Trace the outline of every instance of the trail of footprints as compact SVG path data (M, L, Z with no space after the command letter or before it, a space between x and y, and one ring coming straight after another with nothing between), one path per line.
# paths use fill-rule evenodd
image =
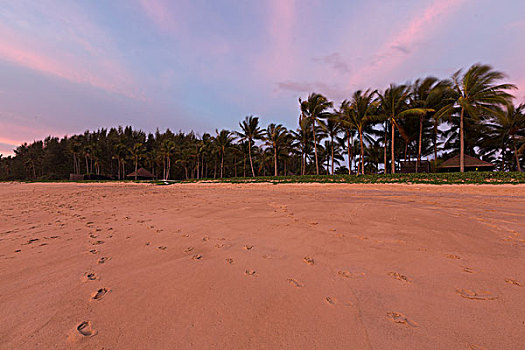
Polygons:
M457 288L455 293L464 298L472 300L494 300L499 297L487 291L475 291L468 289L463 289ZM386 313L386 318L396 324L404 325L409 328L414 328L418 327L418 323L410 319L405 315L399 312L391 311ZM78 333L84 337L92 337L98 333L93 327L91 321L83 321L77 327ZM342 279L358 279L366 276L365 272L360 272L341 270L336 274ZM412 279L398 272L392 271L385 274L389 277L402 283L409 284L413 282ZM105 287L99 289L92 294L91 301L101 301L111 290ZM195 247L189 246L184 249L184 253L191 254L194 261L202 260L203 256L195 251ZM86 273L83 277L83 282L94 281L101 279L97 273ZM293 278L288 278L287 282L295 288L302 288L306 286L303 283ZM326 296L324 302L331 307L339 303L336 297L330 296ZM505 278L505 282L514 286L522 287L524 284L520 281L510 278ZM244 274L248 277L259 277L255 269L245 269ZM309 266L315 265L315 260L310 256L305 256L302 261ZM110 260L110 257L100 257L97 261L98 264L103 264ZM255 245L246 244L241 248L246 251L252 251ZM462 258L454 254L449 254L444 257L454 260L459 260ZM475 273L471 267L461 266L464 272L469 273ZM91 245L101 245L105 242L101 240L91 241ZM223 243L216 243L215 248L231 247ZM225 258L225 262L230 265L234 264L234 258ZM157 246L158 250L163 251L167 251L167 246ZM343 306L353 306L353 303L349 301L344 301ZM100 252L96 249L92 249L88 251L94 255ZM210 241L210 237L204 236L201 242L206 242ZM187 234L183 234L179 237L186 238L191 237ZM263 258L268 259L273 258L269 255L264 255ZM96 235L90 233L90 238L95 239ZM151 244L147 241L146 246ZM222 238L219 240L223 241L226 239ZM33 243L30 240L27 244ZM341 238L345 236L340 234Z
M86 338L94 336L98 334L97 330L93 328L92 322L88 320L89 321L83 321L77 325L76 330L79 335ZM91 302L98 302L102 300L110 291L112 290L106 287L102 287L92 293L90 299ZM95 272L86 272L82 278L83 283L84 282L96 281L100 280L100 275ZM96 260L98 265L107 263L112 258L107 256L102 256ZM100 246L106 243L102 240L95 240L90 242L90 244L96 246ZM89 253L95 255L99 254L101 252L95 248L89 250ZM90 232L89 238L93 239L97 239L98 235ZM94 222L88 222L86 225L91 229L93 229ZM99 228L96 228L95 231L99 232L103 229ZM107 238L112 238L112 235L108 235ZM112 230L111 226L108 231Z

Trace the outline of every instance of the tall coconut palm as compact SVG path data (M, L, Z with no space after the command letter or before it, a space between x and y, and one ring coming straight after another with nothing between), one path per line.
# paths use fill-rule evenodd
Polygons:
M355 126L352 119L349 106L350 102L348 100L344 100L341 104L339 109L336 113L339 124L341 128L345 134L344 141L346 141L346 145L348 160L348 174L351 174L353 155L353 137L355 133Z
M511 104L506 107L504 114L497 113L489 125L492 136L501 139L504 148L507 148L507 145L512 148L516 164L517 171L522 171L519 158L518 149L518 143L520 139L525 139L525 103L517 107ZM502 159L505 154L505 149L502 149Z
M261 138L262 134L261 130L259 126L259 118L252 116L246 116L244 121L240 122L239 125L242 131L236 133L239 137L241 141L248 141L248 150L250 165L253 178L255 175L252 157L252 145L254 141Z
M445 88L445 83L440 81L436 78L432 77L428 77L423 79L417 79L411 87L412 92L411 97L410 106L413 107L413 114L419 118L418 151L417 160L415 169L416 173L419 171L421 160L422 146L423 124L426 118L442 106L439 105L442 104L443 92Z
M358 90L354 93L350 102L348 105L349 110L348 114L351 122L357 130L359 134L360 146L360 168L361 174L364 174L364 153L363 130L374 118L377 112L377 104L375 98L377 91L372 91L369 89L365 91Z
M230 147L232 142L234 138L231 132L227 130L224 129L219 132L220 131L216 130L216 135L214 139L217 149L221 157L220 178L223 178L224 170L224 157L226 150Z
M293 146L300 152L301 156L301 175L306 175L307 159L308 155L312 152L312 141L313 137L309 119L303 118L299 118L299 126L295 131L291 131L291 135L293 136Z
M164 162L164 174L163 179L165 180L169 179L169 178L171 171L171 159L176 149L176 145L174 141L170 139L165 139L162 145L162 153L164 157L165 161Z
M326 97L320 94L316 93L311 93L306 101L299 100L302 117L307 118L310 120L312 128L314 141L314 147L316 167L316 174L319 175L319 167L317 147L316 127L316 123L318 119L326 116L326 111L333 106L333 102L328 101Z
M331 161L331 173L334 174L334 145L335 147L334 141L340 133L342 129L340 124L336 113L326 115L326 122L320 121L318 122L322 128L326 133L326 134L330 139L330 143L331 149L330 147Z
M378 94L378 98L380 103L381 112L386 120L390 121L391 131L391 173L395 173L395 129L397 128L401 134L404 132L398 121L406 116L416 112L418 108L410 108L408 102L410 95L410 91L406 85L399 85L391 84L388 89L387 88L383 94ZM385 173L386 171L386 163L385 165ZM386 148L386 141L385 146Z
M143 158L145 154L145 148L142 143L135 143L133 147L129 149L129 151L131 155L135 165L135 174L134 179L137 180L138 163L139 159Z
M288 133L285 127L280 124L271 123L267 127L264 133L264 139L267 145L273 149L274 161L274 176L278 176L278 168L277 155L280 150L281 146L285 143Z
M452 79L451 98L449 98L445 106L440 109L437 113L438 117L446 115L452 115L459 107L460 113L459 133L460 145L460 172L464 172L464 122L465 114L472 118L478 118L484 116L494 116L502 114L502 106L509 104L513 96L507 92L516 88L515 84L497 83L506 77L502 72L495 71L490 65L474 64L464 73L460 70L453 74Z

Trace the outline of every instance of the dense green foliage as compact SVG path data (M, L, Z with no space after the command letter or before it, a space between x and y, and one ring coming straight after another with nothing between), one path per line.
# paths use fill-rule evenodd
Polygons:
M211 178L228 178L235 182L247 177L257 177L255 181L275 181L264 176L281 175L279 182L377 182L422 182L439 183L503 181L512 183L523 182L523 176L519 174L470 173L465 178L455 174L426 174L396 175L400 167L400 161L415 160L419 170L422 157L431 158L433 170L443 160L458 154L468 154L493 163L501 171L521 171L525 150L525 105L514 106L510 92L515 86L499 83L505 76L488 66L476 64L464 72L459 70L449 80L441 80L431 77L416 80L413 84L391 85L383 92L370 90L356 92L337 107L322 94L311 93L306 100L299 100L299 121L296 130L289 130L281 124L270 123L264 128L257 117L247 116L237 130L217 130L212 134L202 134L166 131L147 134L131 127L102 129L62 138L49 136L45 140L21 145L15 151L15 156L0 157L0 180L53 180L68 179L70 174L90 174L116 179L126 179L126 175L143 166L158 178L182 180ZM334 176L357 173L370 175L362 176ZM385 169L388 174L379 176Z

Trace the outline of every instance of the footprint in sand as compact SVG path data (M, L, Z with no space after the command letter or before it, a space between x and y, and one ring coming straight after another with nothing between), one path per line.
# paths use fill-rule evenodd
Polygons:
M292 285L299 288L303 287L304 285L298 281L294 279L290 278L286 280Z
M165 246L159 246L158 248L159 250L163 250L163 251L167 249L167 247Z
M194 254L196 255L193 255L192 259L194 260L198 260L202 259L202 255L198 254Z
M303 260L306 264L311 265L315 264L314 263L314 259L309 257L304 257Z
M103 299L105 295L109 292L109 290L105 288L101 288L96 292L92 294L92 299L95 300L99 301L99 300Z
M498 297L489 292L485 291L477 292L471 290L465 289L456 289L456 293L462 297L465 298L475 300L494 300L498 298Z
M226 258L225 261L230 264L233 264L234 260L231 258Z
M464 272L469 273L474 273L474 270L472 268L468 267L464 267L463 270Z
M394 278L394 279L409 283L412 282L406 276L401 274L397 272L389 272L388 275Z
M210 239L208 238L210 237L206 236L202 238L202 241L207 241Z
M479 345L474 344L470 344L469 347L470 350L485 350L487 349Z
M460 259L462 258L454 254L449 254L445 256L448 258L451 259Z
M248 276L254 276L256 275L256 271L255 270L247 269L246 271L245 269L245 274Z
M99 252L95 249L91 249L89 252L92 254L96 254Z
M334 305L336 302L336 298L332 297L326 297L325 299L327 303L332 304L330 305Z
M224 244L220 243L219 243L215 245L216 248L220 248L224 247Z
M104 241L100 240L97 240L97 241L90 243L93 245L97 245L104 244Z
M97 334L97 331L93 329L90 321L84 321L77 326L77 330L82 336L89 337L93 336Z
M188 247L183 251L186 253L188 253L194 250L194 248L192 247Z
M400 313L396 312L388 312L387 315L388 318L395 323L405 324L406 325L412 327L418 327L417 323L411 320L410 320L404 315Z
M97 280L100 278L94 273L87 273L83 276L82 280L85 282L90 281Z
M251 245L244 245L243 249L248 250L250 250L255 246Z
M366 276L364 272L357 273L353 273L348 271L339 271L338 274L340 277L345 278L358 278Z
M511 284L518 286L523 286L523 283L519 281L514 279L507 278L506 277L505 282Z
M97 260L98 264L103 264L111 259L110 257L101 257L98 261Z
M98 237L99 236L97 236L93 234L89 234L89 237L94 239Z

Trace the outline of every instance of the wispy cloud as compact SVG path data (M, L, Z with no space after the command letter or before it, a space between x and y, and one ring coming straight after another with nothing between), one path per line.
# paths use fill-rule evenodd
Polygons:
M314 57L313 61L329 65L331 68L340 73L345 74L343 73L348 73L350 70L348 65L345 59L337 52L335 52L331 54L326 56Z
M284 81L276 83L276 90L295 92L294 93L301 95L307 94L313 92L317 92L322 93L327 95L331 98L339 100L343 99L348 96L349 92L345 89L336 84L327 84L323 82L319 81L313 82L289 81Z
M296 54L296 48L293 42L294 36L294 30L296 23L296 0L271 0L266 2L267 8L265 21L268 34L268 45L262 53L257 59L256 68L260 71L264 73L264 77L271 81L275 81L275 78L282 78L291 75L297 65Z
M348 83L352 86L362 84L373 75L387 75L406 60L409 55L414 52L416 45L427 40L430 36L434 34L433 29L435 28L446 19L460 9L463 4L470 0L435 0L420 12L415 14L413 19L404 28L401 32L394 33L390 39L374 53L372 62L351 76Z
M106 91L123 95L128 97L142 99L141 94L131 74L128 73L119 59L116 50L107 39L107 35L81 15L73 11L66 13L41 6L32 6L28 8L21 4L17 7L11 8L9 14L9 20L0 23L0 59L26 68L81 84L87 84ZM41 27L28 27L22 24L35 13L42 18L47 18ZM55 41L45 40L53 35L57 37Z
M174 33L177 29L177 25L176 21L173 16L169 7L165 1L161 0L139 0L139 3L146 14L154 23L162 30L169 33Z

